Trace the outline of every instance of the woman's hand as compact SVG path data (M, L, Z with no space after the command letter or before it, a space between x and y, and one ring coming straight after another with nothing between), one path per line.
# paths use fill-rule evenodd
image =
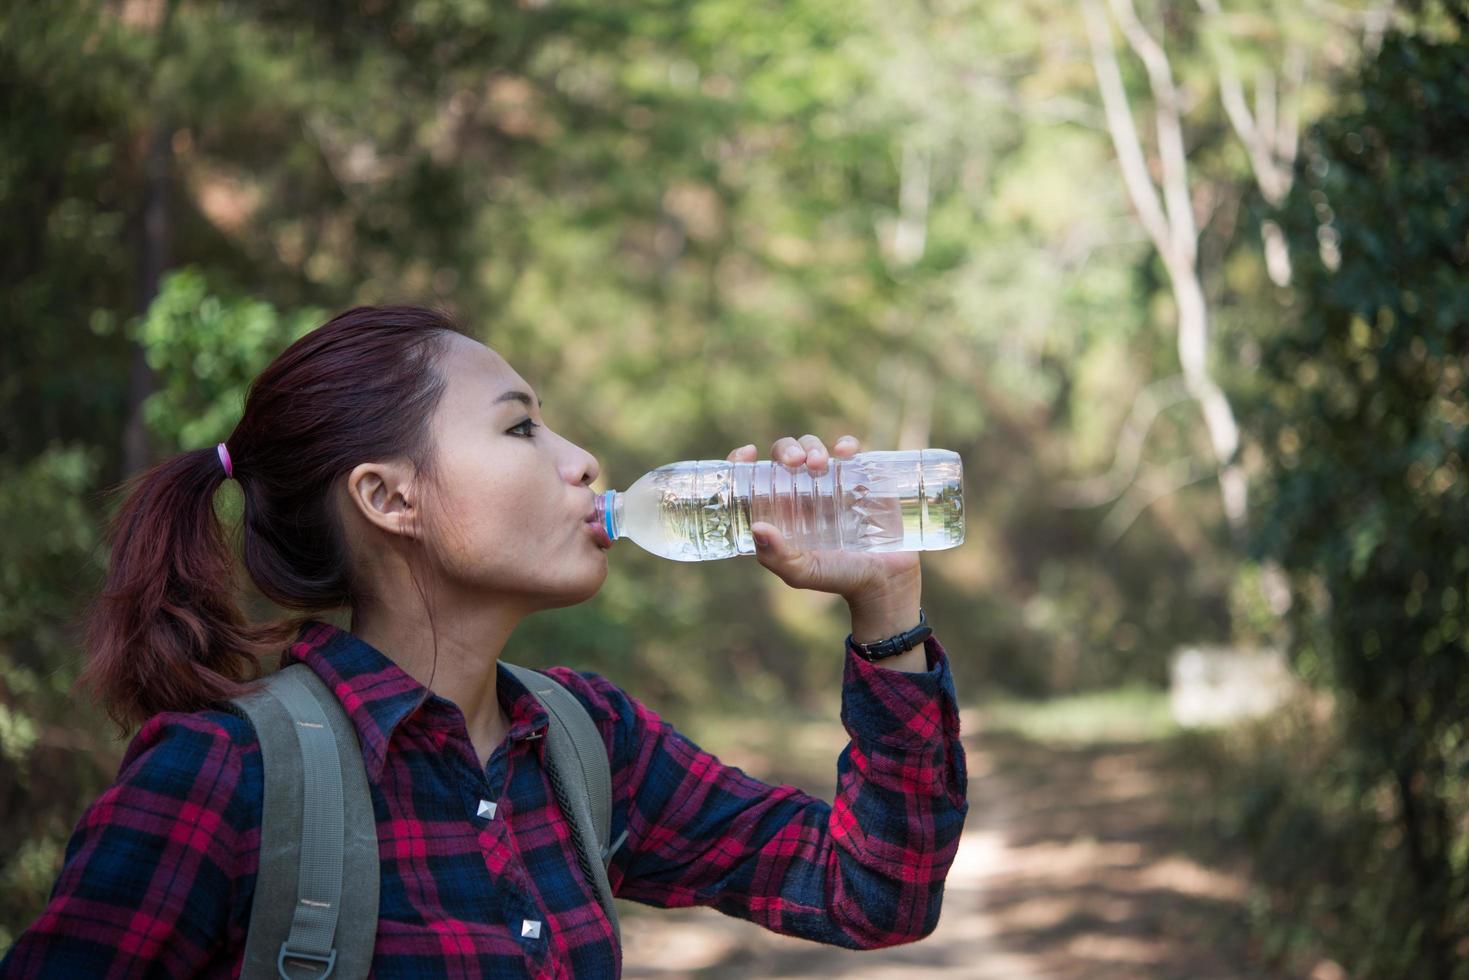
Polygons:
M833 593L844 596L856 617L859 611L890 611L901 619L911 605L913 622L900 627L904 629L916 624L921 578L918 552L865 553L836 550L806 551L794 545L771 523L757 522L752 525L758 561L792 587ZM838 439L830 452L815 435L807 435L798 440L787 436L776 441L771 448L772 461L794 467L805 465L813 477L826 472L831 456L848 459L859 452L859 441L849 434ZM728 460L734 462L755 462L758 454L753 443L729 453Z

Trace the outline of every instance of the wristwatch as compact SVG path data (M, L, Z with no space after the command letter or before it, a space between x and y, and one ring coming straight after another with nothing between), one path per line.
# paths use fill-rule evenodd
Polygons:
M871 644L862 644L855 641L853 636L849 634L847 641L857 654L869 662L876 662L908 651L923 643L934 632L928 623L921 607L919 623L915 628L905 632Z

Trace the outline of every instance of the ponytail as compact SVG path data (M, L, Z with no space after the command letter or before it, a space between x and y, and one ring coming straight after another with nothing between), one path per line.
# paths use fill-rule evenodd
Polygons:
M243 692L260 673L259 657L280 649L296 635L300 618L251 626L241 614L235 595L235 566L229 544L214 511L214 495L232 470L243 491L242 565L261 595L283 608L314 613L355 602L349 555L332 499L333 486L363 460L405 457L426 469L431 453L429 422L445 386L435 365L460 327L446 314L417 307L362 307L344 312L292 343L252 383L227 449L192 450L161 463L134 481L110 531L113 547L104 587L87 620L88 664L81 677L124 730L160 711L194 711Z
M91 609L87 624L88 663L81 678L123 731L160 711L192 711L243 692L247 682L259 676L258 656L285 638L283 626L250 627L235 601L233 563L227 539L214 510L214 495L227 476L214 448L189 451L158 464L129 485L127 499L111 525L112 548L104 588Z

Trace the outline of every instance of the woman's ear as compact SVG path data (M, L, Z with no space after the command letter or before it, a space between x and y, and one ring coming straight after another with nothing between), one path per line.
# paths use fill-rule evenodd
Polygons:
M352 506L370 525L391 534L416 537L421 517L418 511L413 467L405 462L382 463L373 462L360 464L349 473L346 484L348 496Z

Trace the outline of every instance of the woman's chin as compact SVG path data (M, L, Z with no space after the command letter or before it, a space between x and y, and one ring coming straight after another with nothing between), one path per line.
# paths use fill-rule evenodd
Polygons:
M561 608L576 605L589 600L596 596L607 578L607 566L604 560L598 569L567 583L565 588L543 593L541 607L546 609Z
M599 572L589 579L586 586L570 604L575 604L589 600L596 596L607 579L607 567L604 561Z

